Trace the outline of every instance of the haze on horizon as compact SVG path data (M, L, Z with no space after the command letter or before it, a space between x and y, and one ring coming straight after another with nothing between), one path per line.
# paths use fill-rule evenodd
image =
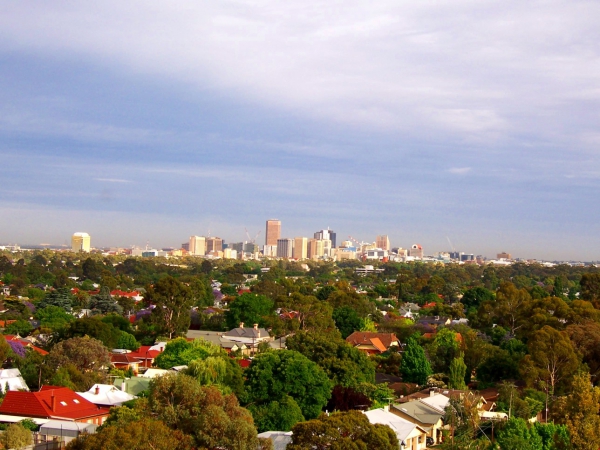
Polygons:
M377 234L388 234L395 247L421 243L428 252L449 250L447 236L459 251L492 256L503 250L524 258L599 260L600 104L599 3L589 1L507 2L437 2L381 1L372 6L358 1L284 3L272 1L178 2L105 1L98 3L3 1L0 22L0 153L3 168L0 189L0 242L64 244L76 230L91 233L93 246L124 245L178 246L192 234L213 234L232 242L245 240L244 227L264 241L264 220L279 217L284 237L307 236L329 225L342 239L349 235L372 242Z

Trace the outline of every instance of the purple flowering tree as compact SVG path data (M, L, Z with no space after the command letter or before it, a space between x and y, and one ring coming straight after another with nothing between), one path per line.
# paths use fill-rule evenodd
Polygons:
M20 343L22 342L17 341L9 340L11 341L7 341L15 355L19 357L19 358L23 358L26 356L26 352L25 347Z

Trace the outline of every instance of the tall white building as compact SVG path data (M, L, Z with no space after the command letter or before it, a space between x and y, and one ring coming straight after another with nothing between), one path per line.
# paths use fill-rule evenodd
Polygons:
M84 232L77 232L72 235L71 244L73 252L89 252L91 247L90 246L91 238L89 234Z
M206 238L199 236L191 236L189 239L189 254L197 256L202 256L206 254Z

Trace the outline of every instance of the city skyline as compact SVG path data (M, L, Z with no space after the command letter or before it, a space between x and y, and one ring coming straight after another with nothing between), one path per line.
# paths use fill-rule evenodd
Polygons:
M301 5L247 2L219 4L180 3L176 8L161 2L148 9L141 3L103 2L99 4L33 3L28 1L6 4L0 19L0 157L4 166L0 191L0 242L68 244L73 231L84 230L93 236L95 246L143 246L148 240L159 246L178 246L192 235L217 234L229 242L245 240L244 226L254 235L270 216L282 220L282 237L309 236L329 225L342 241L349 234L362 241L387 233L393 246L419 243L426 249L449 249L448 237L456 249L491 256L502 250L521 257L554 260L600 260L600 209L593 206L600 186L599 117L600 70L597 66L600 4L559 1L542 4L511 3L478 5L463 0L441 5L402 1L338 4L309 1Z

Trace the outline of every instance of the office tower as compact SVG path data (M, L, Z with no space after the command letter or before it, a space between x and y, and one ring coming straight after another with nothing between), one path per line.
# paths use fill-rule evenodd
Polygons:
M376 244L377 248L379 248L383 250L388 250L388 252L391 248L389 239L387 235L378 235L376 239Z
M88 233L81 232L77 232L72 235L71 244L73 252L90 252L90 244L91 238Z
M281 220L271 219L266 221L265 245L272 246L276 246L278 240L281 236Z
M285 238L283 239L278 239L276 244L277 246L277 257L284 258L292 258L293 255L294 239Z
M307 257L310 259L316 259L323 256L324 252L324 241L317 239L309 239L307 249Z
M189 240L189 251L191 255L202 256L206 254L206 238L199 236L191 236Z
M206 238L206 253L214 252L218 252L223 250L223 241L221 238L217 237L208 237L210 238Z
M186 251L189 252L189 248L190 248L189 242L185 242L187 243L182 243L181 245L181 249Z
M237 251L235 252L242 253L244 250L244 244L243 242L240 242L236 243L232 243L228 245L228 248L232 248L230 249Z
M314 238L320 240L331 240L331 248L336 248L336 233L328 228L327 230L321 230L317 232L314 233Z
M294 240L293 258L300 260L307 258L307 252L308 238L304 237L296 237Z
M508 260L512 259L512 255L510 253L504 252L502 252L497 254L497 259L504 259Z

